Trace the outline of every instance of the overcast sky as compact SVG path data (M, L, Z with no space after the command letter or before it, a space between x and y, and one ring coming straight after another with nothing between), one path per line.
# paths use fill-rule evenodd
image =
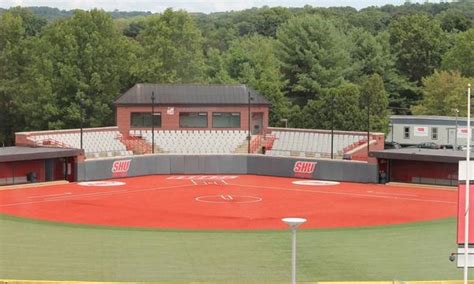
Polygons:
M265 5L272 7L276 6L289 7L301 7L307 5L318 7L351 6L358 9L370 6L381 6L387 4L401 5L406 0L218 0L152 0L0 0L0 8L8 8L14 6L48 6L66 10L77 9L82 9L101 8L107 11L117 10L126 11L143 11L160 12L169 7L176 9L183 9L190 12L202 12L206 13L235 10L241 10L256 7L261 7ZM412 0L412 2L424 2L424 0ZM430 2L439 2L442 0L430 0Z

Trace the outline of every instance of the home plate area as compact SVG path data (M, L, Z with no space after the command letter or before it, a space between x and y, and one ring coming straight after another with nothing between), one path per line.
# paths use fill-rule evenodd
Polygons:
M194 230L238 230L285 229L286 225L280 221L285 217L302 217L308 220L301 229L374 226L433 220L456 216L457 202L457 192L422 188L396 187L374 184L363 184L250 175L154 175L149 176L125 178L103 181L97 181L0 191L0 213L44 221L102 226L171 229Z

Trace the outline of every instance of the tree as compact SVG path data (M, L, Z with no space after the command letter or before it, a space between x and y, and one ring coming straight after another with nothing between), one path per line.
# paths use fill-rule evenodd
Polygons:
M275 54L275 41L258 35L255 35L242 38L231 42L229 50L224 54L226 70L230 77L237 82L247 84L264 96L273 104L270 113L270 124L275 125L283 118L287 118L288 114L289 104L282 91L284 83L280 70L280 66Z
M16 90L24 65L20 56L22 54L20 46L25 36L25 29L21 18L13 15L9 11L0 16L0 145L4 144L9 145L13 144L13 133L15 129L16 120L19 116L14 102L15 96L19 95Z
M313 15L305 15L293 18L281 26L277 32L278 56L282 64L282 71L286 80L288 80L287 90L290 95L298 100L300 105L304 105L308 99L312 98L326 89L335 87L344 82L346 76L351 73L350 44L343 32L336 28L332 20L324 19L322 17Z
M377 8L373 7L368 7L352 15L348 19L349 23L356 27L362 28L367 31L373 35L375 35L385 30L389 24L390 16L389 14L381 11Z
M24 130L26 122L25 117L26 113L22 110L22 101L30 87L31 76L29 77L28 71L31 67L32 59L32 50L36 45L32 43L35 39L34 37L43 28L44 21L33 15L30 11L20 8L13 8L0 16L0 145L12 145L14 141L14 132Z
M19 7L9 8L9 14L10 12L13 16L20 17L22 20L22 24L25 30L25 35L28 36L35 36L39 34L43 27L47 25L47 20L44 18L35 15L28 9Z
M390 34L390 41L393 51L396 56L396 61L398 70L409 78L413 82L421 83L421 79L432 74L436 68L440 66L442 56L447 48L446 35L441 28L438 22L430 19L427 15L421 14L415 14L401 17L392 23L389 28Z
M290 19L292 15L288 8L278 7L268 8L270 7L264 7L257 10L257 13L255 26L255 30L257 33L266 37L276 37L276 32L279 26L284 23Z
M377 74L373 74L365 79L361 87L361 108L364 109L364 113L368 113L370 120L370 131L378 131L386 133L388 132L389 119L388 118L388 96L385 90L384 84L382 78ZM366 108L370 105L370 109Z
M381 37L375 37L368 32L361 29L353 29L350 34L353 47L351 50L351 57L354 62L354 79L356 80L364 76L371 75L376 73L381 75L394 69L394 59L387 48L385 48L385 38Z
M412 107L413 113L417 115L429 115L452 116L454 113L454 109L458 109L461 116L467 116L467 101L466 96L468 83L473 81L474 77L468 78L464 77L457 71L439 71L441 72L436 72L432 75L423 79L423 85L422 90L423 98L417 105Z
M72 18L55 22L44 29L40 39L36 43L35 50L29 70L28 94L22 99L22 104L25 111L29 129L49 129L72 128L78 127L80 122L80 102L82 98L85 102L85 127L94 127L114 124L114 113L113 100L130 84L129 71L131 62L136 62L128 42L115 27L112 18L102 11L94 10L87 12L76 10Z
M472 21L463 14L462 11L452 9L444 12L436 16L438 20L439 19L442 29L447 32L464 32L471 28L473 24Z
M334 129L341 130L346 130L359 131L364 129L364 117L360 107L360 87L351 83L345 83L337 87L328 89L317 99L311 99L303 109L303 126L307 128L326 129L331 129L332 123L334 121Z
M139 34L137 38L143 49L139 56L139 60L141 64L136 76L144 82L157 83L196 82L205 80L205 67L203 49L203 39L199 30L190 16L185 11L179 11L175 12L168 8L162 15L155 15L148 17L144 28Z
M375 38L376 43L369 46L372 47L366 50L375 52L366 52L363 58L369 58L368 62L373 63L368 66L377 66L377 68L372 68L373 72L368 72L359 75L361 81L365 76L377 73L383 78L385 89L389 97L389 108L391 108L395 114L408 114L410 106L419 100L419 90L416 83L410 82L406 76L400 73L400 71L396 68L395 57L390 51L391 48L389 40L390 35L387 31L379 33ZM376 62L381 62L381 64L372 64ZM356 51L358 48L358 44L356 43ZM377 60L371 58L379 58ZM370 71L372 69L365 69Z
M460 71L463 76L474 77L474 43L474 28L471 29L463 33L461 33L456 36L454 46L447 52L443 58L442 67L446 70L455 70Z

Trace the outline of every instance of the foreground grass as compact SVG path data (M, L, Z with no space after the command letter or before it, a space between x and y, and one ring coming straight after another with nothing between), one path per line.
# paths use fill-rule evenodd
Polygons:
M204 232L142 230L76 226L32 221L0 215L0 279L84 280L107 281L233 281L286 281L290 279L291 236L289 232L274 231ZM423 280L462 279L462 271L456 268L454 263L448 261L448 255L456 250L455 239L456 229L455 218L440 221L383 227L327 230L304 230L298 232L298 281L363 280Z

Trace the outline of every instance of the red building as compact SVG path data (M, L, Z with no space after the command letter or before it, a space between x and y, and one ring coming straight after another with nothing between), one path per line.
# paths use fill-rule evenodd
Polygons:
M220 85L176 84L137 84L122 95L115 102L116 106L117 124L119 130L124 136L128 136L131 130L149 130L152 126L152 111L154 120L154 129L159 130L245 130L251 129L252 134L263 134L267 131L270 102L254 90L244 85Z

